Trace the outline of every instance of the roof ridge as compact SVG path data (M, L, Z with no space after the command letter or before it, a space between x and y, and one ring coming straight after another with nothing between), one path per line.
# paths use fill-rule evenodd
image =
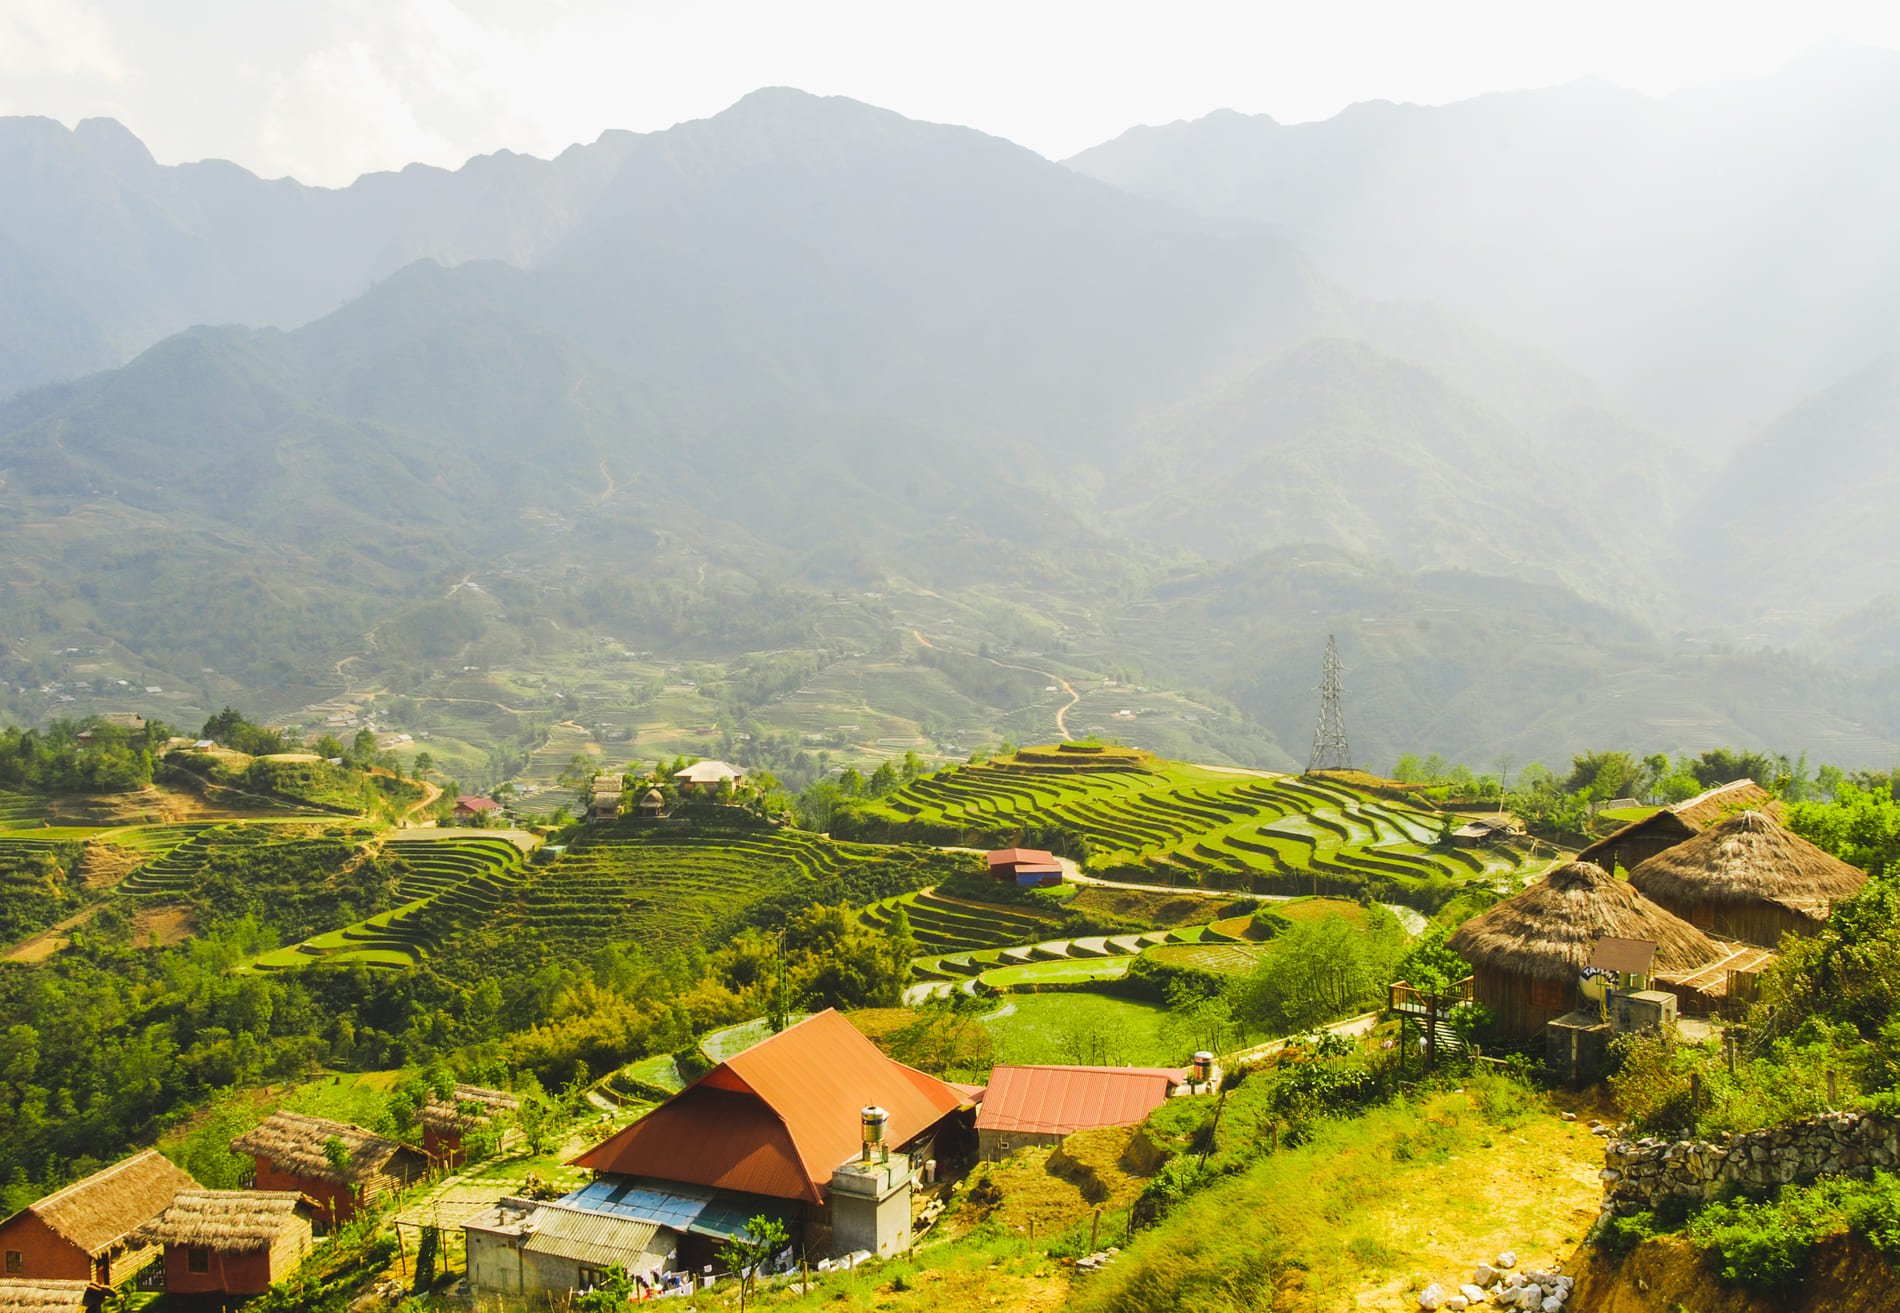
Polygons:
M142 1161L149 1155L158 1155L156 1148L148 1147L66 1185L60 1189L29 1204L25 1211L36 1211L42 1207L55 1203L74 1191L105 1183L107 1179L133 1164Z

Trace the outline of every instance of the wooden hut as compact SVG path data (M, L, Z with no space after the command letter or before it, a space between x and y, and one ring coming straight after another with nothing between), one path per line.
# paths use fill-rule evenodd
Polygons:
M78 1280L38 1280L0 1279L0 1313L90 1313L103 1305L105 1288Z
M149 1263L156 1252L136 1234L168 1205L180 1190L197 1188L196 1180L154 1150L146 1150L115 1163L31 1204L0 1223L0 1279L71 1281L116 1287Z
M309 1196L318 1205L322 1218L336 1225L350 1219L361 1204L407 1185L426 1174L426 1159L419 1151L350 1124L279 1110L257 1127L232 1142L232 1151L253 1156L256 1166L255 1186L261 1190L294 1192ZM345 1158L340 1167L332 1162L331 1141L340 1144Z
M432 1097L417 1113L422 1129L423 1147L431 1162L448 1167L459 1167L465 1162L464 1136L479 1126L517 1113L521 1102L516 1096L505 1092L457 1083L447 1101Z
M658 819L664 816L666 809L666 800L658 788L650 788L638 802L636 806L637 815L647 819Z
M262 1293L274 1282L284 1279L301 1263L312 1247L314 1205L296 1193L253 1190L180 1192L169 1208L144 1231L149 1240L162 1246L166 1293L250 1295Z
M1586 848L1578 855L1581 861L1592 862L1613 874L1620 864L1627 872L1655 855L1692 838L1725 817L1750 809L1779 814L1779 804L1774 795L1748 778L1714 787L1685 801L1660 810L1643 819L1631 823Z
M1647 897L1703 931L1763 947L1775 947L1784 934L1812 935L1826 922L1835 903L1858 892L1868 878L1865 873L1818 848L1759 811L1746 811L1713 823L1701 833L1640 863L1630 874L1630 882Z
M1554 869L1541 880L1462 925L1447 941L1473 968L1475 999L1490 1010L1500 1033L1520 1039L1540 1038L1547 1023L1578 1006L1578 978L1604 935L1656 943L1655 972L1688 971L1722 955L1719 947L1700 931L1643 897L1638 891L1591 863L1574 861Z

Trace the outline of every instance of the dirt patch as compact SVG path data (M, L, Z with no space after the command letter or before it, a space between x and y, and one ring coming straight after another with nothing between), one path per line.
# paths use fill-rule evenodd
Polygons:
M1202 896L1186 896L1143 890L1093 886L1084 886L1067 905L1073 909L1084 912L1110 915L1153 926L1170 926L1208 921L1215 912L1224 910L1221 900ZM1243 901L1240 906L1251 912L1252 903Z
M1152 1152L1130 1151L1136 1128L1112 1127L1075 1133L1053 1148L1033 1148L1018 1152L1003 1161L979 1167L961 1189L963 1205L945 1224L942 1234L957 1237L986 1221L1009 1233L1036 1238L1050 1238L1069 1227L1088 1220L1099 1206L1105 1213L1127 1208L1135 1199L1156 1162Z
M206 816L211 810L197 794L184 790L156 785L124 793L63 795L48 800L48 817L54 824L103 826L166 823L194 820Z
M1804 1276L1788 1289L1763 1294L1723 1284L1692 1243L1677 1237L1669 1237L1643 1242L1618 1265L1594 1250L1582 1250L1577 1257L1578 1284L1572 1304L1591 1313L1673 1313L1682 1308L1700 1313L1830 1313L1851 1308L1856 1313L1900 1313L1900 1289L1887 1262L1862 1242L1842 1236L1822 1243Z
M196 931L195 918L190 908L178 903L145 908L135 914L133 921L132 943L137 946L169 947L185 941Z
M104 890L115 886L146 860L149 855L118 847L107 842L93 841L86 844L75 867L75 873L87 890Z

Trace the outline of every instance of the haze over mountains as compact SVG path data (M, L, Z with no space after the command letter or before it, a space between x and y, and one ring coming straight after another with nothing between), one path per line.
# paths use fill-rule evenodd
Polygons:
M415 167L332 191L258 179L226 163L162 167L117 123L0 119L0 395L0 629L16 715L33 711L28 675L47 644L107 640L156 673L215 669L264 701L293 699L354 652L447 660L485 628L594 627L645 647L728 652L818 640L824 593L973 589L1047 619L1046 639L1231 696L1299 758L1318 646L1337 627L1370 711L1369 752L1551 753L1615 735L1646 749L1735 741L1872 761L1896 749L1900 721L1874 672L1895 658L1892 420L1899 415L1900 183L1893 172L1900 66L1875 60L1658 102L1586 85L1427 109L1371 105L1298 129L1230 115L1127 134L1062 166L994 137L783 89L757 92L717 117L646 136L612 131L549 162L500 153L453 172ZM501 614L444 617L444 592L485 571L515 582ZM1747 651L1816 635L1813 666Z

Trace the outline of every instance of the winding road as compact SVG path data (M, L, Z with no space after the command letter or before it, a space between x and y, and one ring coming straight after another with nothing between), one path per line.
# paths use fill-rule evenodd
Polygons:
M976 657L1000 668L1022 671L1053 681L1070 699L1054 713L1054 722L1061 741L1072 741L1073 737L1067 725L1067 714L1080 701L1080 695L1065 678L1055 672L1000 661L994 658L979 656ZM934 649L938 648L919 628L913 627L911 633L922 647ZM976 655L968 652L962 655Z

